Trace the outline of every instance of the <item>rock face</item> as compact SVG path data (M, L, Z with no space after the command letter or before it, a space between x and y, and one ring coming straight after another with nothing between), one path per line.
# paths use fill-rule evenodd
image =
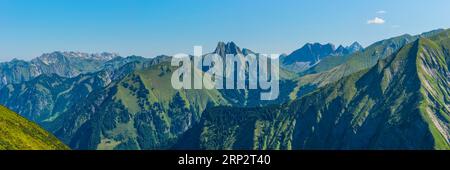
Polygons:
M215 50L214 49L214 53L219 55L223 57L227 55L225 54L231 54L235 55L238 54L242 54L242 50L233 42L229 42L225 44L224 42L219 42Z
M65 150L70 149L55 137L51 134L41 128L37 125L25 119L17 114L2 106L0 106L0 150Z
M364 48L357 42L352 43L350 46L345 47L341 45L335 50L333 55L338 56L342 56L351 54L356 52L363 51Z
M351 46L349 46L345 48L349 51L349 54L364 50L364 47L357 42L355 42L350 45Z
M318 43L310 44L312 43L307 43L301 48L293 52L282 60L283 65L293 65L297 68L294 70L298 72L305 70L321 61L322 59L331 55L335 50L335 46L332 44L327 44L323 45Z
M421 38L403 47L389 57L380 61L371 69L360 71L331 84L325 86L314 92L299 99L284 105L262 108L255 108L249 109L222 107L208 110L204 113L201 123L186 133L186 137L182 138L175 148L226 149L450 149L449 134L450 111L448 108L450 91L448 86L450 79L448 67L450 62L450 30L428 38ZM187 139L193 137L198 140Z

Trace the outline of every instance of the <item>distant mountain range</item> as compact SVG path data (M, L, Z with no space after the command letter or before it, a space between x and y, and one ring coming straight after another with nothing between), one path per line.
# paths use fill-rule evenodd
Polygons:
M51 53L45 54L30 61L26 61L20 60L15 59L10 62L0 63L0 88L7 84L18 83L30 80L40 75L45 74L56 74L60 76L67 77L74 77L80 74L92 72L100 70L105 63L118 56L115 54L110 53L92 54L73 52L55 52Z
M356 42L347 47L330 44L309 43L288 55L281 57L280 79L280 98L272 101L259 101L260 90L205 90L176 90L171 87L171 74L177 67L170 66L171 56L148 58L136 56L122 57L113 53L90 54L74 52L53 52L29 61L16 60L0 63L0 103L43 127L73 149L449 149L449 112L447 106L450 100L448 85L448 71L450 31L440 29L418 35L404 35L380 41L364 48ZM234 42L219 42L213 53L223 57L227 54L258 54L252 50L238 47ZM195 68L195 74L204 74L205 68Z
M326 58L333 57L343 57L363 50L364 49L358 42L354 42L351 46L345 47L341 45L336 49L334 45L329 43L323 45L319 43L307 43L301 48L284 57L281 58L283 66L288 69L295 72L301 72L306 70L316 65Z

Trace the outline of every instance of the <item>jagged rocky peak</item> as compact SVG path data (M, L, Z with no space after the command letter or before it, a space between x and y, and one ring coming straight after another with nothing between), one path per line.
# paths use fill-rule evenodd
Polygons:
M346 55L351 54L356 52L361 51L364 49L358 42L353 42L350 46L344 47L343 45L339 45L337 49L335 50L334 55Z
M339 54L339 55L342 54L348 54L349 52L348 48L345 47L341 45L339 45L337 49L336 49L334 53Z
M329 55L335 51L335 45L330 43L325 44L317 43L308 43L304 45L298 52L302 52L312 54L319 57Z
M221 56L225 56L227 54L234 54L234 55L238 54L242 54L242 50L233 42L232 41L225 44L224 42L219 42L214 52L215 54L219 54Z
M40 61L46 64L50 64L60 62L58 61L63 61L67 60L67 58L62 52L56 51L55 52L49 53L45 53L35 59L31 60L34 61Z
M318 43L308 43L302 48L308 48L308 49L316 51L317 50L321 51L322 50L327 52L331 52L335 51L335 45L331 43L324 44Z
M310 65L319 62L322 58L330 55L335 51L335 47L333 44L329 43L325 44L315 43L308 43L301 47L300 49L296 50L286 57L284 61L285 64L292 64L298 62L308 62L309 64Z
M296 50L287 56L281 58L283 63L284 67L290 70L295 72L299 72L304 71L316 65L324 59L331 56L346 56L355 53L355 52L363 50L363 47L359 43L355 42L349 46L340 45L336 49L334 44L330 43L323 44L319 43L307 43L299 49Z
M351 53L358 52L356 51L361 51L365 48L357 42L356 41L353 43L348 47L347 48L350 52Z

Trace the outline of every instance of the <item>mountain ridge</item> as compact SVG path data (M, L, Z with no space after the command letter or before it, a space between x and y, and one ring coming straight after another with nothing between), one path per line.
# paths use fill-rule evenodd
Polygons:
M360 51L364 49L358 42L354 42L349 46L344 47L343 45L340 45L336 48L334 44L329 43L325 44L315 43L307 43L300 48L294 51L290 54L283 57L281 62L283 66L289 70L299 73L305 71L330 57L336 58L340 58L354 53Z

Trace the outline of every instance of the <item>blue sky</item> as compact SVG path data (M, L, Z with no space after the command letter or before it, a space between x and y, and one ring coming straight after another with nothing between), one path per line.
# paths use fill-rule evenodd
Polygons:
M235 41L239 46L265 53L289 53L308 42L328 42L347 45L356 40L365 46L379 40L406 33L415 34L439 28L450 28L450 0L379 0L375 1L347 0L330 1L326 0L0 0L0 61L6 61L16 58L29 60L43 53L55 51L116 52L124 56L133 54L151 57L161 54L192 53L193 45L202 45L205 51L212 51L218 41ZM374 21L377 16L376 24L368 24L369 19Z

